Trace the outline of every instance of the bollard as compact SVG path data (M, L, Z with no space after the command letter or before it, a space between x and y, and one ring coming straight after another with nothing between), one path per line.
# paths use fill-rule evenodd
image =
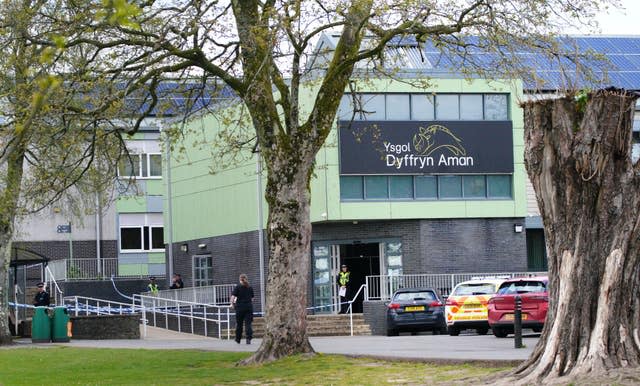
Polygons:
M514 319L514 338L515 348L522 348L522 302L521 298L518 294L515 298Z

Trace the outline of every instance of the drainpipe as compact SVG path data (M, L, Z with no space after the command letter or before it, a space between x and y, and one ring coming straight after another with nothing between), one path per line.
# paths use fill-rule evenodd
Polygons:
M101 244L100 246L101 238L101 212L99 196L99 192L96 192L95 197L96 212L95 217L96 244L96 254L97 272L100 277L102 273L101 250Z
M165 134L166 138L165 144L166 148L166 173L167 195L167 236L168 254L167 258L168 262L167 267L167 275L166 277L168 286L171 286L171 279L173 272L173 232L172 209L172 198L171 175L171 165L170 161L171 157L170 142L169 136ZM161 126L161 135L163 134Z

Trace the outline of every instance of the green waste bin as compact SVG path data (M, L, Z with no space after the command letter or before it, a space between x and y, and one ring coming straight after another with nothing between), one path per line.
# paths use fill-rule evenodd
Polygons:
M51 337L53 342L70 342L70 329L68 325L70 321L67 308L63 306L59 306L54 308L53 316L51 322Z
M47 343L51 341L51 323L47 307L35 307L35 311L34 315L32 319L32 330L31 334L33 343Z

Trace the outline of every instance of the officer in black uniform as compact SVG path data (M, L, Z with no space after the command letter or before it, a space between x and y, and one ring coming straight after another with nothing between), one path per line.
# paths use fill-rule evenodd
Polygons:
M37 307L40 306L49 306L50 304L50 297L48 293L45 288L45 283L41 282L37 284L38 291L34 298L33 303L33 305Z

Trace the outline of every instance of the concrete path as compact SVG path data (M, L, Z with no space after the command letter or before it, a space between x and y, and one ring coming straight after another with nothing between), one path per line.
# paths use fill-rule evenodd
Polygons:
M402 335L398 337L370 336L310 337L311 344L317 352L324 353L390 358L424 360L467 361L520 361L526 359L531 353L538 340L539 334L525 335L523 342L525 348L515 349L513 338L496 338L492 335L479 336L471 333L453 337L446 335ZM55 345L78 347L149 349L190 349L214 351L255 351L261 345L261 339L253 339L251 346L244 343L238 344L233 340L224 340L148 327L146 337L139 340L73 340L67 343L33 344L27 339L18 340L19 346L44 347Z

